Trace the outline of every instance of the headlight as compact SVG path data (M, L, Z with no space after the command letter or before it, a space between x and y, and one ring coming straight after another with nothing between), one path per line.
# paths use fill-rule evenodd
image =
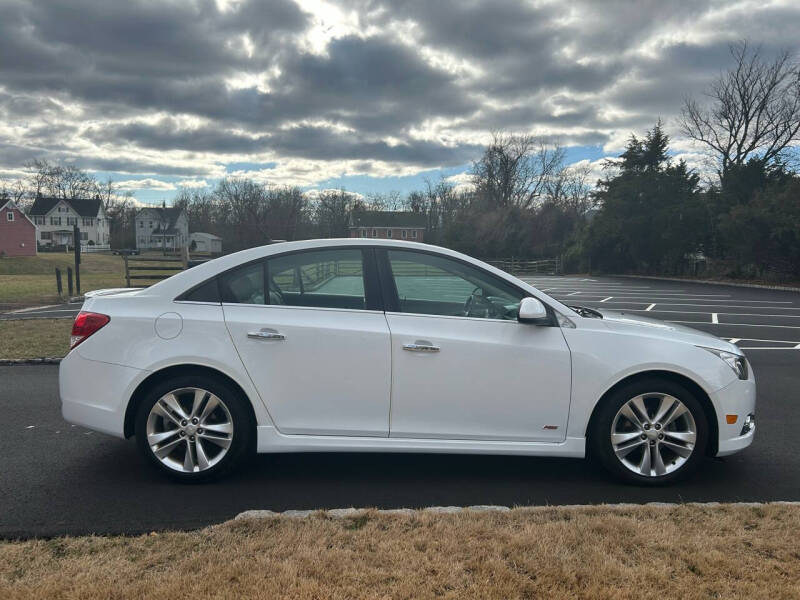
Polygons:
M716 355L726 363L734 372L740 380L748 380L748 370L746 360L744 356L721 350L699 346L697 346Z

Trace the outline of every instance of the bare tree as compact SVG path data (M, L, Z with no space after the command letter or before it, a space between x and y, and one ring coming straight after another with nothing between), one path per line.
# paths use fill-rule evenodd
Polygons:
M50 163L43 159L37 159L26 165L32 172L29 178L29 186L31 193L34 197L43 195L65 199L72 199L93 197L99 193L99 187L95 178L79 168L72 165L65 166Z
M564 152L560 146L530 135L520 135L495 132L491 143L484 152L483 156L473 164L472 173L476 194L485 201L489 208L503 208L514 207L522 209L530 208L541 195L545 188L547 180L562 167Z
M587 163L562 168L558 173L547 182L547 198L556 205L560 207L573 217L582 216L591 206L591 187L588 183L591 169Z
M731 166L741 165L756 157L765 165L778 159L787 146L800 139L800 70L788 51L782 51L771 63L762 57L760 46L754 48L744 41L729 47L736 66L721 75L711 86L707 94L709 101L703 105L688 97L685 101L680 122L682 132L689 137L706 145L719 159L719 172L722 177Z
M363 209L363 205L356 196L341 189L339 190L325 190L319 195L316 208L316 219L322 236L329 237L348 237L351 213L355 210Z

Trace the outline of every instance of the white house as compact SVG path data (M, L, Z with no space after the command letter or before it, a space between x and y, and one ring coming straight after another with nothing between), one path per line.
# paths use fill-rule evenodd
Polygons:
M136 239L136 248L142 250L167 248L175 251L189 245L188 220L184 210L178 208L148 207L140 210L135 217Z
M98 198L86 199L66 199L40 196L36 198L28 213L29 218L35 223L37 231L36 235L37 243L44 246L55 245L64 245L73 246L73 226L78 224L81 245L99 248L109 248L110 223L105 213L102 200Z
M198 252L206 252L214 254L220 254L222 251L222 238L213 234L202 232L194 232L190 234L189 239L190 250Z

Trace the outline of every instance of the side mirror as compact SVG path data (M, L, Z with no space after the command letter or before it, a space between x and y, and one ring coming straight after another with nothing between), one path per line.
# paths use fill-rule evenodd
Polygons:
M535 298L531 297L525 297L520 303L518 315L518 321L523 323L544 324L548 318L548 314L546 308L542 302Z

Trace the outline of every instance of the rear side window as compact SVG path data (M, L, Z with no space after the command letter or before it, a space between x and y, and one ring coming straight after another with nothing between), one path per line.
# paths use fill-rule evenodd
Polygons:
M364 309L366 304L362 253L360 249L333 249L327 250L299 252L276 257L267 261L269 277L269 304L321 308Z
M216 278L213 278L181 296L179 300L183 301L202 302L208 302L219 303L220 299L217 282Z
M228 272L220 276L220 292L222 301L228 303L255 304L265 304L264 281L264 270L262 262L256 262Z

